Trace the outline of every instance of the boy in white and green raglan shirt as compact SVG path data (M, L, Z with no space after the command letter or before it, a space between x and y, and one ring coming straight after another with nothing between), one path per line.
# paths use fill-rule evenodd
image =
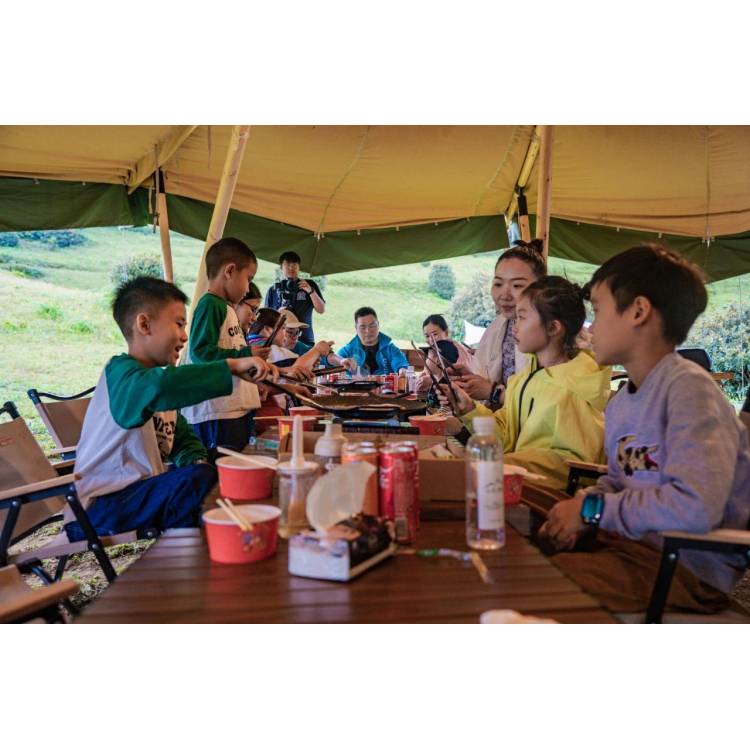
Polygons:
M208 250L205 261L208 280L208 291L199 301L193 314L188 348L183 364L206 364L250 356L256 353L246 342L242 328L234 308L245 296L257 270L257 259L252 250L240 239L224 238L216 243ZM213 450L220 445L240 451L248 444L252 428L247 414L260 407L259 391L254 384L235 378L235 387L229 395L213 397L182 410L182 414L192 426L205 448Z
M259 380L265 377L276 378L273 368L257 357L224 360L211 364L175 367L186 339L185 295L174 285L156 278L141 277L120 286L113 302L113 315L128 344L128 352L108 360L86 414L77 451L75 471L83 476L76 483L77 493L99 535L109 535L138 529L191 527L198 525L201 501L216 482L216 469L207 463L207 452L178 410L209 398L225 397L232 393L234 379ZM65 517L65 529L71 542L85 538L80 527L71 515Z

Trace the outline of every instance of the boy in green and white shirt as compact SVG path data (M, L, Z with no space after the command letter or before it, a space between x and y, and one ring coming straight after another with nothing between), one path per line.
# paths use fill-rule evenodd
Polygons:
M201 501L216 482L216 469L207 463L207 452L178 410L204 399L228 396L232 391L235 376L247 380L275 377L274 369L259 358L248 357L180 368L175 367L187 339L186 330L185 295L174 285L155 278L141 277L119 287L113 305L113 315L128 343L128 353L113 357L106 365L87 411L77 449L75 471L83 476L76 483L77 493L99 535L109 535L142 528L178 528L198 525ZM71 514L65 516L65 529L71 542L83 539L82 530Z
M206 270L208 278L208 291L199 301L193 314L189 344L183 364L204 364L226 361L254 355L253 348L246 344L244 333L234 308L244 297L257 270L257 259L252 250L242 241L234 238L225 238L212 245L206 256ZM252 383L234 377L234 388L230 394L212 397L183 409L182 414L192 426L205 448L212 450L221 445L240 451L247 445L252 429L248 414L261 406L258 388Z

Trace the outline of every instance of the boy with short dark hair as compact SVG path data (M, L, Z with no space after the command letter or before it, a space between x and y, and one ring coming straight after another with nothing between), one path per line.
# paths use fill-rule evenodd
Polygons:
M706 371L674 352L707 304L707 291L696 267L671 250L653 245L633 248L611 258L596 271L589 285L595 320L591 328L597 362L602 365L623 365L630 379L607 406L605 417L608 472L592 487L554 505L543 528L556 548L570 550L580 535L597 527L602 530L590 555L580 552L559 554L554 558L563 570L615 611L635 612L646 608L660 560L661 532L672 530L701 534L717 529L746 529L750 512L750 452L747 433L728 401ZM691 550L682 552L668 602L672 608L711 612L728 606L728 596L744 572L744 561L739 554L718 554Z
M179 368L175 366L186 339L186 297L175 285L156 278L140 277L117 288L112 313L127 342L129 352L109 359L99 380L84 421L74 469L82 475L75 488L98 534L105 535L146 528L164 529L197 526L202 499L216 482L216 469L207 463L207 452L178 410L203 399L231 394L233 375L247 380L264 377L271 369L261 359L253 357ZM79 525L67 511L65 531L72 542L85 538Z
M184 360L184 364L204 364L253 356L253 350L246 342L244 333L234 308L246 295L257 270L257 260L253 251L241 240L234 238L222 238L209 249L206 256L206 271L208 278L208 291L197 304L193 316L188 347ZM207 449L212 450L221 445L240 451L247 445L253 430L247 413L260 407L259 391L255 384L233 377L234 387L229 394L211 398L182 409L182 413Z

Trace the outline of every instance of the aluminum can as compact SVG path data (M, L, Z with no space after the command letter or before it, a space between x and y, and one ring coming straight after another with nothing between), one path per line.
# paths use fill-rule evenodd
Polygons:
M397 542L402 543L412 543L416 541L417 533L417 522L414 511L414 486L416 466L417 463L412 448L394 444L384 447L380 452L379 482L380 486L380 512L383 517L393 520L396 526Z
M365 446L361 443L348 443L342 447L341 464L345 465L360 462L367 462L374 466L376 470L369 478L366 487L362 511L364 515L379 516L379 491L378 484L379 478L378 474L379 460L378 451L374 446L370 447Z
M418 530L421 526L420 515L420 489L419 466L419 451L420 449L418 443L414 441L403 441L400 445L411 448L413 453L415 462L414 481L414 502L413 509L415 516L416 526Z

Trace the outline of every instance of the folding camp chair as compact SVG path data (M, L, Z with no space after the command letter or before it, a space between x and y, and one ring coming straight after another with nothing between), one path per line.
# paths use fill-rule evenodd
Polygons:
M79 591L79 584L69 579L34 590L23 580L20 570L15 565L0 568L0 624L25 622L41 616L46 622L64 622L57 605L64 601L66 607L73 615L78 610L66 599Z
M748 431L750 438L750 387L749 389L746 398L742 407L740 411L739 416L740 421L744 424Z
M68 557L72 554L89 550L93 552L109 582L116 578L116 573L105 551L106 547L157 537L157 530L134 531L99 538L78 498L74 482L81 477L76 474L59 476L59 470L71 466L73 460L51 465L12 402L6 402L0 412L10 415L11 421L0 424L0 487L9 488L0 492L0 566L15 564L24 572L31 571L48 584L61 580ZM62 520L61 512L67 503L84 533L85 541L69 542L66 536L33 550L9 555L8 549L43 527ZM57 571L51 578L44 569L42 560L58 559Z
M59 455L64 459L75 458L75 448L79 440L85 415L92 398L85 398L94 391L95 386L80 393L70 396L62 396L30 389L27 393L38 412L57 448L52 455ZM45 403L42 398L51 399Z
M706 350L699 348L687 348L685 349L678 349L677 353L684 358L697 364L707 371L712 372L712 361Z

